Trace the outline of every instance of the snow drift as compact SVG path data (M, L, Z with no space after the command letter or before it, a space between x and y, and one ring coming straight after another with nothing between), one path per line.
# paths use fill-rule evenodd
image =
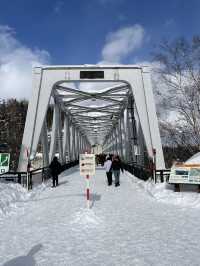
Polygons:
M146 181L141 180L130 174L130 173L126 172L126 175L128 175L133 183L140 189L145 191L146 194L147 192L149 196L157 201L164 202L162 203L177 205L181 207L200 208L200 194L196 192L197 190L197 186L195 185L184 185L184 187L182 187L182 192L174 192L174 186L167 183L160 183L154 184L154 182L150 180Z

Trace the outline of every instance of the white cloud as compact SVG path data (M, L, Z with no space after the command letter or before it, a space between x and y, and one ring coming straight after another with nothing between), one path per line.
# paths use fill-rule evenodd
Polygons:
M106 42L103 48L102 52L102 56L103 62L112 63L118 63L122 61L125 57L132 53L137 49L141 47L144 37L144 29L141 25L135 24L135 25L127 27L122 28L116 31L116 32L109 33L106 39Z
M48 52L44 50L37 49L33 50L25 46L19 41L16 39L15 34L13 30L7 26L0 25L0 93L0 98L15 98L20 99L24 98L28 99L30 97L32 86L32 66L35 65L47 64L50 57Z

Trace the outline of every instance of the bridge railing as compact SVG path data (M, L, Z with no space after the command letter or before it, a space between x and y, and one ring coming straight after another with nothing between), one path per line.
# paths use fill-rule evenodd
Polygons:
M155 183L159 182L163 183L164 182L168 182L169 180L170 173L170 169L156 169L155 172Z
M153 169L145 168L145 167L138 164L131 164L123 163L123 165L124 169L140 179L144 180L145 181L149 179L150 177L155 183L162 182L167 182L169 181L170 169Z
M144 180L145 181L149 179L150 178L152 178L152 174L153 174L151 170L147 168L144 167L144 166L137 164L131 164L123 163L123 167L124 169L140 179Z
M20 184L24 187L27 187L27 189L32 189L34 185L38 185L46 181L51 178L51 172L49 168L50 167L42 167L44 168L39 168L31 170L27 172L14 172L10 171L2 174L0 174L0 181L11 182L19 183ZM68 169L77 165L78 163L78 161L72 161L62 165L61 172L62 172Z
M18 172L11 171L4 173L0 174L0 181L13 182L21 184L24 186L26 185L27 172Z

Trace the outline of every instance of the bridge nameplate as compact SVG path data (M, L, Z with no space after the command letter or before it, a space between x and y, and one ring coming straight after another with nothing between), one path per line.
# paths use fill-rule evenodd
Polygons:
M80 79L104 79L104 71L80 71Z

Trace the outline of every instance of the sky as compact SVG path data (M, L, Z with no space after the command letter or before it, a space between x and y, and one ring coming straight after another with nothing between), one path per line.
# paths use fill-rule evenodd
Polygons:
M66 1L46 0L41 1L35 0L19 0L11 1L0 0L0 98L29 98L31 87L31 70L33 65L46 64L52 64L56 65L110 63L135 64L152 60L152 54L162 39L173 39L182 36L189 39L194 35L199 34L200 22L199 16L200 4L200 0L154 0L150 1L146 0L71 0Z

